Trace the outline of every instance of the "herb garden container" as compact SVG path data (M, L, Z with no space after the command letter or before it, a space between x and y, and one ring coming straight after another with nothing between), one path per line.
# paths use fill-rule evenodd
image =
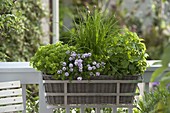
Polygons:
M121 30L117 27L116 23L116 19L112 16L108 15L104 15L95 11L95 13L85 15L83 19L80 19L78 26L76 23L76 28L73 34L72 38L69 42L69 45L59 42L40 47L36 53L33 57L30 62L32 66L43 73L43 78L47 100L47 104L58 105L83 104L113 104L117 105L124 104L132 104L135 93L139 79L146 69L147 64L146 61L147 54L145 52L146 48L144 43L142 43L142 39L139 38L136 33L131 32L127 30Z

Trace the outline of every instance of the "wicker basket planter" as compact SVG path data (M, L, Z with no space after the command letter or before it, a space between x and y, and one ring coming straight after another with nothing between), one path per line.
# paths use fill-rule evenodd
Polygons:
M132 104L133 102L134 96L136 95L135 90L136 92L137 84L142 80L138 80L140 76L127 76L120 80L115 80L114 78L108 77L104 77L104 76L97 79L96 78L92 78L92 80L84 80L80 81L74 80L71 81L67 80L55 80L50 77L52 76L47 75L43 75L43 82L45 87L46 99L48 104L51 105L60 105L83 104L113 104L117 105L124 104Z

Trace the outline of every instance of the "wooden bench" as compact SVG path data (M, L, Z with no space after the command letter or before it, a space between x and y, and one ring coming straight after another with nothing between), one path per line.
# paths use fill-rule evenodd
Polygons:
M0 82L0 113L11 112L17 111L21 111L24 110L23 103L22 92L22 88L20 87L21 85L20 86L20 81L13 81L9 82Z

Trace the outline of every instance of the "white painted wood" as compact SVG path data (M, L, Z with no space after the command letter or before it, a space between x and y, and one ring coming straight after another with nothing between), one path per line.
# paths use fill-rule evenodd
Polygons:
M0 105L6 105L11 104L22 103L23 101L22 97L9 97L5 98L0 98Z
M23 110L23 105L21 104L17 104L19 105L14 105L4 106L0 106L0 113L8 112L15 111L19 111Z
M11 82L4 82L0 83L0 89L14 88L20 87L20 81L13 81Z
M22 84L22 93L23 101L24 111L21 113L26 113L26 85L24 84Z
M22 95L22 89L21 88L19 89L14 89L4 90L0 91L0 97L13 96Z
M52 7L53 16L52 20L53 30L53 43L55 43L59 41L59 0L52 0L52 3L53 7L52 5L53 9Z

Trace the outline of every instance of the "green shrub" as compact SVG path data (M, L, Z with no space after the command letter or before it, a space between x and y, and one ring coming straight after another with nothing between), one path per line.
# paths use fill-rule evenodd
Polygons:
M33 1L35 0L23 0L19 1L9 0L0 0L0 43L1 47L0 48L0 52L6 56L8 57L4 57L0 60L5 61L28 61L30 58L35 52L39 46L40 44L40 38L42 35L41 26L40 22L41 18L45 16L44 11L43 9L42 9L40 0Z

